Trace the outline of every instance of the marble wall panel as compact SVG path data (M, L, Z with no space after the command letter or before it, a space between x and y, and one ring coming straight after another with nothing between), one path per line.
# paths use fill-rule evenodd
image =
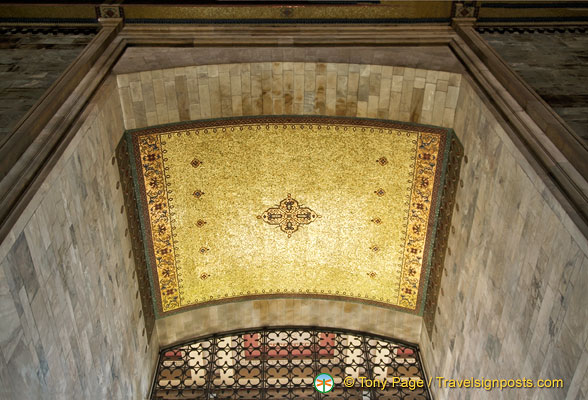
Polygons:
M588 362L588 295L588 242L565 213L560 205L467 80L464 80L457 101L454 128L463 143L468 162L462 161L461 179L464 185L458 189L449 244L434 330L431 338L422 330L420 341L428 371L432 375L455 379L473 377L502 378L563 379L565 387L561 389L527 389L523 392L509 390L435 389L437 399L509 399L513 398L546 399L579 399L587 397Z
M104 399L143 399L149 389L158 346L147 343L137 291L130 241L126 233L126 222L117 166L114 160L115 149L124 128L119 94L112 77L102 88L84 114L85 119L71 143L7 238L0 246L0 376L0 399L63 399L67 398ZM135 84L131 96L136 99L146 97Z

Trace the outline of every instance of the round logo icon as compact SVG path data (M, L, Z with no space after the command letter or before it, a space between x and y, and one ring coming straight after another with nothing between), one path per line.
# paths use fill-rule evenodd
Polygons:
M328 374L324 373L320 373L315 379L314 382L314 386L317 391L321 393L326 393L332 390L334 386L334 381L332 377Z

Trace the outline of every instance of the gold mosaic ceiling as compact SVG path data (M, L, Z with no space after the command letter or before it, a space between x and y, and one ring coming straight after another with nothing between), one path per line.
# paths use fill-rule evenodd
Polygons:
M373 120L296 117L269 117L207 121L129 132L126 136L133 158L134 176L156 310L159 316L189 307L253 296L315 296L367 301L420 314L426 281L444 166L444 157L451 131L421 126L411 126Z

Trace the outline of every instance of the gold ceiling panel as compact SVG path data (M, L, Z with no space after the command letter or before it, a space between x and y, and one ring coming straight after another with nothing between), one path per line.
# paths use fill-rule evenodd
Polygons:
M133 160L134 176L153 291L159 317L189 307L255 296L313 296L362 300L420 314L426 280L443 175L445 151L453 132L443 129L373 120L311 117L258 117L207 121L128 132L126 137Z

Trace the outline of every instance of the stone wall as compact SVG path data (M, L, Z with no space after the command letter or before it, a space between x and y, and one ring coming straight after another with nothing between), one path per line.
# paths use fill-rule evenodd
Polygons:
M147 343L139 300L129 237L127 233L117 165L114 161L115 149L123 130L121 108L115 82L111 77L81 117L84 121L76 135L7 238L0 247L0 399L54 399L61 398L94 399L141 399L148 391L158 346Z
M382 335L414 343L419 343L422 317L385 307L380 307L356 301L343 301L307 298L283 298L281 299L264 299L230 302L218 305L202 307L157 320L157 328L161 347L182 342L197 337L235 330L262 327L297 326L318 326L347 329Z
M82 51L95 35L93 31L71 30L69 33L45 30L39 31L33 28L2 28L0 32L0 145L4 142L8 135L15 129L16 125L60 75Z
M461 78L461 74L403 67L355 64L302 62L265 62L255 63L204 65L117 75L126 130L154 125L199 119L251 115L272 115L295 114L365 117L406 121L450 127L453 122Z
M423 328L421 344L429 375L450 378L486 377L499 378L564 379L565 389L528 389L523 392L446 389L434 388L438 399L509 399L513 398L580 399L588 397L588 296L588 243L498 122L468 81L464 79L457 107L454 128L463 143L468 162L462 162L463 187L458 189L449 244L434 331L431 340Z
M572 129L588 143L588 87L586 83L588 79L588 33L536 33L483 33L482 36L515 71L553 108Z

